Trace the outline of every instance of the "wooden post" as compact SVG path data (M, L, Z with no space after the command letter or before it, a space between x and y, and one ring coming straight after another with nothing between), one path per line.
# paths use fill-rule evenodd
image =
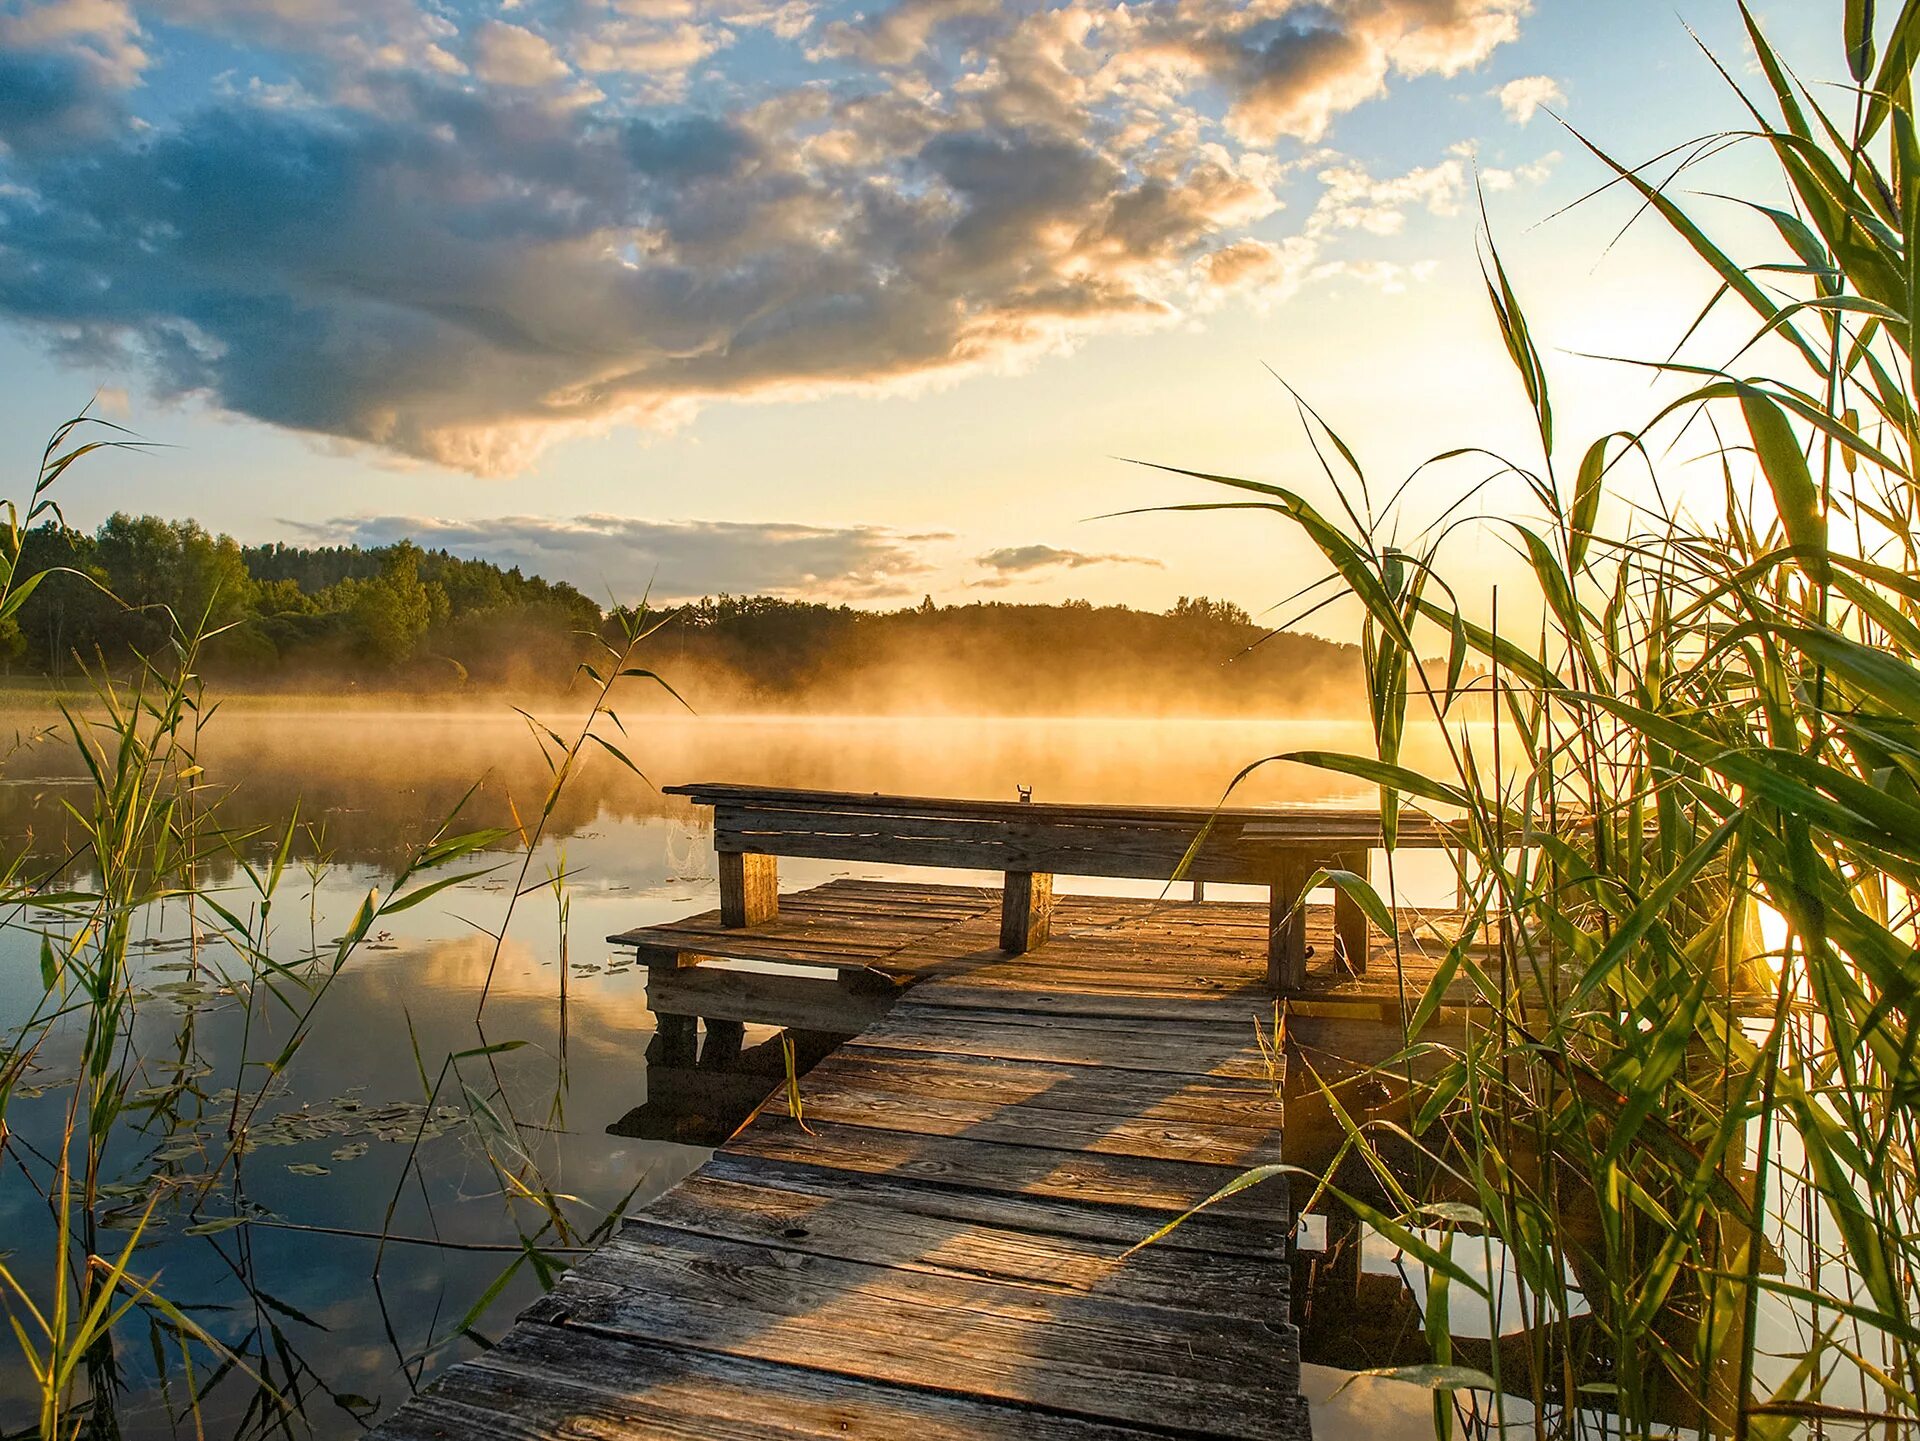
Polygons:
M646 1058L649 1064L661 1066L691 1066L695 1063L698 1039L697 1020L692 1015L656 1014L656 1033L648 1045Z
M773 856L720 850L717 854L720 889L722 925L729 928L742 928L765 923L778 918L777 859Z
M1205 901L1205 884L1203 880L1196 879L1192 883L1192 899L1196 904Z
M706 1017L701 1019L705 1032L705 1042L698 1062L703 1067L723 1067L731 1064L740 1057L743 1045L744 1024L737 1020Z
M1001 949L1009 954L1021 954L1045 944L1049 935L1053 895L1053 877L1050 873L1005 872L1000 937Z
M1362 905L1344 890L1335 887L1335 930L1338 954L1353 975L1361 975L1367 970L1368 952L1368 921ZM1337 867L1354 873L1364 878L1369 878L1370 851L1363 850L1344 854L1337 858Z
M1303 893L1312 869L1305 855L1287 852L1281 859L1270 886L1268 960L1269 983L1279 995L1302 988L1306 977L1306 910Z

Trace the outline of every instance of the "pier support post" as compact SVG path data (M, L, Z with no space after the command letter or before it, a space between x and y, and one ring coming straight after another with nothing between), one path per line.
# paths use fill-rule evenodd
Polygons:
M1049 935L1053 896L1053 877L1050 873L1006 872L1004 878L1000 946L1007 954L1021 954L1045 944Z
M704 1067L725 1067L738 1060L742 1052L744 1036L744 1024L737 1020L706 1017L701 1019L705 1032L705 1041L698 1063Z
M744 928L775 920L778 914L777 859L773 856L721 850L717 855L722 925L729 928Z
M1278 995L1300 989L1305 983L1307 954L1305 888L1313 870L1305 855L1289 855L1280 861L1270 887L1269 908L1268 981Z
M1366 973L1368 958L1368 921L1364 910L1358 901L1336 886L1334 908L1335 931L1338 955L1353 975ZM1337 868L1350 871L1364 878L1370 877L1370 851L1363 850L1344 854L1336 859Z
M650 1065L668 1067L688 1067L695 1063L698 1042L697 1019L688 1015L656 1014L656 1031L647 1048L647 1060Z

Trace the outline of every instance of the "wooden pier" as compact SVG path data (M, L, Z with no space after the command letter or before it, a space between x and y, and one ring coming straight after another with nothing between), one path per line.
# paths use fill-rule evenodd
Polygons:
M1302 959L1284 998L1273 987L1274 904L1056 896L1035 849L1015 855L1028 881L1017 889L842 880L773 899L772 880L722 813L722 909L612 938L649 964L657 1062L693 1065L707 1047L737 1053L744 1021L853 1035L800 1079L798 1116L783 1083L697 1173L645 1209L528 1310L495 1348L454 1368L377 1429L393 1441L454 1437L1296 1437L1310 1434L1289 1303L1292 1213L1282 1179L1232 1194L1143 1251L1131 1247L1253 1166L1282 1156L1280 1027L1288 1004L1367 1016L1391 1003L1387 982L1365 977L1350 917L1287 902L1288 944ZM1350 857L1366 837L1358 819L1339 817L1316 846ZM1301 855L1257 850L1264 874L1303 878ZM1005 930L1014 908L1040 923L1021 946ZM815 855L835 844L816 823L799 843ZM863 821L840 850L877 843Z

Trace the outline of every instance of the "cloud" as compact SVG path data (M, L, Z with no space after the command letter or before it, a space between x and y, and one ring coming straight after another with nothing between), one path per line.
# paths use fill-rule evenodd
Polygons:
M1544 75L1517 78L1504 84L1491 93L1496 96L1508 118L1518 125L1526 125L1542 107L1565 104L1566 97L1557 81Z
M496 20L488 20L478 28L474 42L472 70L476 77L484 82L516 87L541 86L567 77L572 73L545 38L525 28Z
M858 20L824 20L800 0L561 0L482 19L410 0L51 0L0 20L39 27L1 52L0 135L0 312L99 374L143 373L155 396L193 399L277 425L481 474L514 473L551 442L620 425L671 427L710 402L897 391L1032 364L1102 331L1166 325L1228 301L1268 304L1319 273L1345 234L1390 234L1415 208L1446 215L1461 183L1458 161L1386 182L1276 140L1310 140L1400 76L1458 73L1513 37L1524 0L1143 0L1128 6L900 0ZM225 86L174 93L138 45L146 14L215 35L245 58ZM1311 171L1335 197L1283 234L1280 190ZM146 120L126 109L133 94L165 98Z
M1108 564L1141 565L1164 569L1164 563L1154 557L1117 553L1089 553L1042 544L1029 544L991 550L975 558L975 564L1003 574L1025 574L1044 569L1078 569L1090 566Z
M665 521L604 513L569 517L512 516L460 521L415 515L347 517L321 523L283 522L323 543L380 546L409 538L423 547L491 561L567 581L604 603L609 595L630 602L649 592L655 601L673 601L720 593L765 594L833 601L877 600L911 595L916 581L935 568L925 553L953 539L945 532L907 533L870 525L841 526L689 520Z
M149 64L136 15L126 0L46 0L0 11L0 154L62 149L110 137L126 124L125 93L137 85Z

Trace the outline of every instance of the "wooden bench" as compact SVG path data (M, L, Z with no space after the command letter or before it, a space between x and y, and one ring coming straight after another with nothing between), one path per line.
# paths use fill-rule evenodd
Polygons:
M801 857L1002 872L1004 879L1000 944L1015 955L1046 943L1056 874L1191 882L1254 884L1269 889L1268 976L1278 991L1303 985L1306 959L1304 890L1316 869L1337 867L1366 875L1369 852L1383 844L1377 812L1313 807L1206 809L1165 807L1044 804L828 792L701 782L667 787L666 791L713 808L723 926L752 928L778 917L777 856ZM1335 931L1344 962L1357 973L1366 969L1367 920L1358 903L1336 890ZM1398 830L1402 846L1440 846L1454 843L1448 830L1425 816L1406 814Z

